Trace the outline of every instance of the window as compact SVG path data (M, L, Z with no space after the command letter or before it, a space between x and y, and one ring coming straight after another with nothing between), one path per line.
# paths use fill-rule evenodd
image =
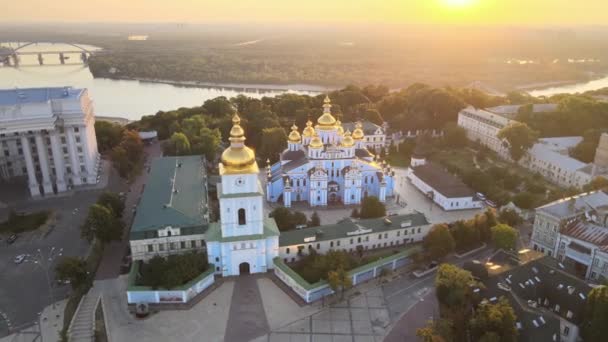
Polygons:
M320 248L320 243L317 243L317 247L316 247L318 251Z
M333 247L334 247L334 243L332 240L330 243L330 248Z
M154 250L154 248L152 244L151 244L147 246L148 248L148 252L153 252Z
M336 245L336 246L340 246L340 240L337 240Z
M216 257L215 260L217 262L219 262L219 257Z
M399 237L401 232L399 231L398 230L396 236Z
M563 334L564 336L568 336L569 334L569 330L570 330L568 326L565 326L564 329Z
M378 237L378 239L382 239L382 234L379 234Z
M219 265L217 268L216 266L216 271L219 272L220 270Z
M385 239L388 238L388 233L385 233L384 236Z
M354 242L354 241L351 237L350 242L351 246Z
M286 254L290 254L290 248L286 248Z
M196 246L196 241L191 241L191 248L195 248Z
M180 247L181 249L185 249L186 247L186 243L185 241L181 241L180 243Z
M238 224L241 225L245 225L246 223L246 216L245 209L242 208L238 210Z
M361 243L361 237L358 237L357 242L360 243Z
M165 245L163 244L159 244L159 251L164 251L165 249Z
M175 250L176 248L176 243L172 242L170 244L170 250Z
M421 228L418 228L417 233L421 233Z

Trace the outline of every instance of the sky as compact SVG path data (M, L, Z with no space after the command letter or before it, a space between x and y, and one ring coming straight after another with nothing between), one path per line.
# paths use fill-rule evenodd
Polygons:
M456 24L557 26L604 25L608 22L608 0L402 0L99 0L93 1L71 0L1 0L0 22L185 22L194 23L239 21L244 22L306 22L372 24L376 23L399 24Z

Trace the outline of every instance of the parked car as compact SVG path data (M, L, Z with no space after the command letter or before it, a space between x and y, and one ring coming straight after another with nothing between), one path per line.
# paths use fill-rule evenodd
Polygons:
M12 235L7 239L7 244L11 244L15 242L18 237L17 233Z
M496 208L496 204L492 201L490 200L486 200L485 203L489 206L493 208Z
M17 255L14 259L14 263L16 264L19 264L23 262L25 260L26 256L25 254L19 254L21 255Z
M477 192L476 195L479 199L483 201L487 199L486 198L485 195L479 192Z

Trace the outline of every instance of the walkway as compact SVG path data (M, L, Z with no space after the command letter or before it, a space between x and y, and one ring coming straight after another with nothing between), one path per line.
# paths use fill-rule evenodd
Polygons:
M257 280L259 276L249 275L235 278L234 287L227 326L224 338L226 342L235 342L246 341L257 337L263 335L269 331L269 325L265 313L262 299Z

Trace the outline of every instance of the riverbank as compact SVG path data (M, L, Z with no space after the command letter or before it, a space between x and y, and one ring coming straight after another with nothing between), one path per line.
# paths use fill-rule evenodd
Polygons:
M111 77L98 77L102 79L137 81L143 83L164 84L181 87L216 89L224 90L224 89L247 92L276 92L293 91L315 93L322 93L344 88L342 86L337 86L333 87L307 84L287 84L283 85L279 84L266 84L256 83L252 84L236 83L223 83L196 81L179 81L159 79L142 78L140 77L113 76Z

